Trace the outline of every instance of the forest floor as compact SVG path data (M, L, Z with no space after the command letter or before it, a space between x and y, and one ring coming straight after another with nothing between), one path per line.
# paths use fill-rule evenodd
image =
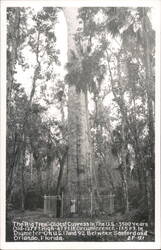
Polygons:
M43 209L38 209L33 211L27 210L26 209L23 213L21 210L13 210L9 212L7 217L6 232L6 240L9 241L15 241L14 239L13 224L14 222L18 222L23 223L21 222L36 223L49 223L49 224L54 222L59 223L69 222L78 223L88 223L93 222L96 226L96 223L111 222L122 223L126 222L130 222L130 220L127 215L123 215L119 213L116 213L112 215L97 217L89 218L72 218L74 217L68 218L54 218L43 213ZM114 233L112 233L112 235L87 235L75 235L63 235L63 241L105 241L109 242L122 241L154 241L154 233L150 230L147 229L147 235L145 236L137 236L133 238L127 235L114 235ZM59 238L53 238L49 240L46 236L46 240L42 241L54 241L53 239L56 241L62 241L61 237ZM126 228L124 224L124 228L120 231L127 231L132 232L130 228ZM16 240L19 241L26 241L23 239L19 239L21 240ZM31 240L29 241L35 241L33 240L35 239ZM145 235L146 233L144 229ZM113 231L116 230L112 229Z

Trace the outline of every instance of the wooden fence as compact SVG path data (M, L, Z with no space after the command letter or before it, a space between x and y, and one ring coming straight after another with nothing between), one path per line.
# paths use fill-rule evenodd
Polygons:
M68 204L70 214L76 214L79 209L78 207L77 209L77 200L71 200L67 197L64 197L63 192L61 196L60 195L50 196L44 195L44 214L55 217L64 217L66 214L66 209L65 205ZM98 213L103 212L101 213L108 214L112 214L114 211L114 194L111 193L107 195L100 195L101 201L100 207L101 211L98 211ZM82 198L84 202L83 203L85 207L84 209L86 212L87 208L91 211L90 212L91 217L95 214L94 209L95 206L92 194L91 192L90 195L84 195L84 197Z

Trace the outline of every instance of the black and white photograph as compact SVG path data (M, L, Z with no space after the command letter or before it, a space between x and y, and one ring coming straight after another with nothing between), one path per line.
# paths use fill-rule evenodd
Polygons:
M4 223L3 232L5 245L4 249L11 245L15 249L13 244L20 244L22 250L30 244L31 248L45 243L52 249L62 245L65 249L68 244L77 243L77 248L92 244L91 249L97 247L97 242L101 243L101 248L109 248L110 244L118 244L112 248L119 249L119 242L127 250L126 243L139 249L149 245L154 249L158 249L158 233L160 213L159 207L160 197L159 191L160 181L160 131L159 123L160 103L159 61L158 42L158 27L160 27L159 1L154 2L154 6L142 1L125 5L129 1L121 1L119 5L107 0L92 5L92 1L74 1L68 1L40 1L23 1L4 1L2 27L6 33L6 38L1 40L6 58L2 62L4 70L1 83L2 95L1 115L3 115L1 133L3 142L1 153L1 161L3 198L1 215Z

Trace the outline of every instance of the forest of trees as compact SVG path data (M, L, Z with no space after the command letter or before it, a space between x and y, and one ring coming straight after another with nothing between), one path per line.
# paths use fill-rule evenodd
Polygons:
M101 216L102 196L110 193L114 194L114 213L127 214L133 220L148 221L150 225L154 227L155 162L154 143L155 131L154 116L155 94L155 33L151 21L151 8L103 7L59 8L45 7L37 11L31 8L7 8L7 119L6 188L7 210L21 210L43 208L43 195L59 195L63 193L71 199L77 197L77 216L84 216L89 214L88 207L84 205L84 195L88 196L92 191L94 203L93 215ZM63 80L57 69L61 66L60 52L57 48L57 39L55 27L59 22L59 14L63 12L67 23L68 45L68 61L65 67L66 75ZM30 93L26 93L25 78L26 74L30 75L28 87L31 86ZM18 81L20 73L22 82Z

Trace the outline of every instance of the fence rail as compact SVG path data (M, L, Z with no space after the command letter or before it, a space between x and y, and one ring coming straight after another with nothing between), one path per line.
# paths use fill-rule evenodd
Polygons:
M77 213L77 212L79 209L77 202L77 199L72 200L68 197L65 197L63 193L61 194L63 195L58 195L52 196L48 195L44 195L44 214L53 216L54 217L63 217L66 211L66 203L68 207L70 206L69 211L70 209L70 213ZM114 212L114 197L115 195L111 193L112 194L106 195L100 195L100 197L102 201L100 205L101 211L105 213L109 213L110 214ZM85 201L84 205L84 209L90 211L90 213L91 217L94 213L95 202L93 199L93 195L91 191L90 195L86 195L82 197L81 198L82 201Z

